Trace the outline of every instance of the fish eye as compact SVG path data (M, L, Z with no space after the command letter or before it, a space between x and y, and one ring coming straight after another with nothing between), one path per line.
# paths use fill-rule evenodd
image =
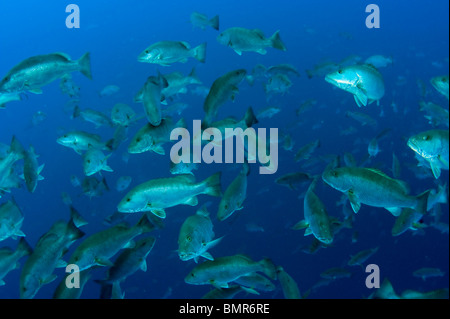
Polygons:
M91 160L87 160L87 163L91 163Z
M141 140L141 138L139 137L135 139L137 140L135 141L140 142Z
M131 198L127 198L126 201L129 202L131 201Z
M186 239L189 243L190 242L192 241L192 237L191 236L187 236Z
M337 172L333 170L332 172L331 170L331 175L335 177L337 177L338 173Z
M426 141L430 140L430 136L429 135L425 135L425 137L424 135L422 139L425 141Z
M343 72L343 70L341 69L337 71L339 72L337 73L342 74Z

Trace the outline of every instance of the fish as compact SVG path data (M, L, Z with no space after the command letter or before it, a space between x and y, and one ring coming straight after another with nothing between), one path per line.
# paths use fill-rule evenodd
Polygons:
M146 259L152 250L156 242L156 238L152 236L147 236L137 241L134 247L128 249L124 249L122 253L114 260L114 265L109 268L107 272L107 278L102 280L96 280L97 283L104 284L111 284L115 282L122 282L128 277L133 274L140 269L145 272L148 270Z
M114 125L122 126L127 127L133 124L140 119L137 115L135 111L128 105L123 103L116 103L113 107L111 111L111 120Z
M81 295L82 295L85 284L90 280L92 276L91 273L91 269L88 269L81 272L79 277L80 279L79 286L78 288L72 287L69 288L66 281L72 274L68 274L64 277L63 277L58 286L55 290L52 297L54 299L69 299L73 300L76 299L80 299Z
M262 109L258 112L257 117L258 119L265 118L272 118L273 116L281 111L281 108L277 106L268 106L263 109Z
M61 220L56 221L47 232L40 237L32 253L23 266L20 278L20 299L32 299L43 286L55 280L58 277L53 273L55 268L60 267L66 267L67 263L62 258L74 242L84 236L84 232L75 226L71 218L68 222Z
M449 114L448 110L445 109L440 106L439 105L432 102L426 102L423 101L419 102L420 107L419 110L425 113L424 117L429 121L429 124L431 124L435 127L445 125L448 129L449 125Z
M86 176L83 180L81 184L83 194L91 198L95 196L98 197L102 195L104 191L109 191L109 188L104 177L103 178L102 180L98 180L96 177L92 176Z
M180 260L185 261L193 259L197 263L200 256L209 260L215 260L208 251L220 242L223 238L214 239L215 234L214 234L212 221L209 216L210 215L204 204L194 215L188 217L183 223L180 229L178 239L178 250L177 250Z
M320 274L320 277L327 279L331 279L333 280L343 278L348 278L352 276L352 272L344 268L338 267L334 267L326 270Z
M238 91L238 85L242 82L248 72L244 69L238 69L231 71L216 79L211 86L208 94L205 99L203 108L205 112L205 117L203 123L208 127L209 123L215 120L218 112L219 107L223 105L230 97L233 102Z
M0 286L6 285L4 279L9 272L20 267L19 261L22 257L30 255L32 253L32 249L23 236L21 237L15 251L8 247L0 248Z
M430 165L433 175L437 180L441 174L441 169L449 170L449 130L435 130L430 130L416 134L410 137L407 142L408 147L410 148L426 161Z
M294 185L297 184L303 183L311 180L312 178L308 173L298 172L291 172L293 173L288 173L276 179L275 182L277 184L289 187L290 189L295 191L296 189Z
M217 41L221 44L232 48L238 55L242 55L242 52L256 52L264 56L267 52L266 47L274 48L283 51L287 50L281 39L279 30L274 33L270 38L266 38L263 32L258 29L248 29L240 27L233 27L224 31L217 37Z
M427 201L430 189L417 196L408 195L409 187L405 182L391 178L381 171L373 168L351 167L339 167L333 169L325 170L322 175L323 181L333 188L347 195L354 213L358 213L362 203L374 207L383 207L389 211L396 217L400 214L401 208L408 207L414 209L420 213L425 214L427 210Z
M100 173L103 171L113 172L112 168L108 166L107 161L112 154L105 155L101 150L97 149L90 149L84 153L83 158L83 169L86 176L90 176L96 173Z
M184 281L189 284L196 285L203 285L210 284L217 288L228 288L230 283L234 281L241 276L257 272L262 272L270 278L275 279L277 275L275 266L271 260L267 258L265 258L257 262L246 256L237 254L239 255L228 256L215 258L213 261L208 260L198 265L185 277Z
M116 182L116 190L119 192L121 192L128 188L132 181L132 177L130 176L122 176L118 178Z
M189 174L194 175L193 170L197 170L199 166L199 163L194 163L191 157L191 161L188 163L183 162L181 159L179 163L175 163L171 161L170 162L170 170L169 168L170 173L174 175L185 174Z
M440 94L444 95L447 99L448 101L449 97L449 76L447 75L443 76L439 76L433 77L430 81L432 85Z
M346 114L346 116L351 118L357 121L363 126L368 125L372 127L376 127L378 124L376 120L370 116L364 113L358 112L347 111Z
M189 85L198 85L202 84L202 83L196 74L195 66L187 76L186 76L179 72L174 72L164 75L164 78L167 82L167 87L164 87L161 91L161 103L167 106L167 101L173 100L173 97L179 94L184 94L188 92L187 87Z
M100 97L110 96L119 92L120 88L119 86L115 85L107 85L98 93Z
M14 170L14 166L16 162L24 158L25 154L25 150L21 144L14 135L13 135L8 151L7 149L5 157L0 158L0 191L10 192L10 188L19 188L21 183L21 182Z
M391 230L392 236L399 236L405 232L409 229L414 230L414 231L425 227L421 222L423 215L410 208L403 208L401 213L396 219L394 225Z
M227 288L215 288L210 291L203 296L202 299L232 299L240 292L244 292L259 295L259 293L253 290L249 290L247 287L236 285L232 285L234 286L230 286Z
M184 63L188 61L188 58L193 58L204 64L206 60L206 42L199 45L197 47L191 48L190 44L184 41L161 41L153 44L148 47L138 55L138 62L158 64L162 66L169 66L174 63L179 62Z
M235 211L243 209L243 203L247 196L247 177L250 172L248 163L244 163L242 168L240 172L236 178L232 181L225 191L219 205L217 213L217 218L219 221L223 221L231 216Z
M112 121L111 121L110 117L103 113L103 112L92 109L87 109L81 110L77 105L74 110L73 117L74 118L80 117L86 121L94 124L96 129L103 126L112 127L113 125Z
M160 74L158 74L158 77L154 76L148 77L143 87L136 95L134 99L135 102L142 102L143 104L145 113L148 121L151 125L156 126L160 125L162 119L161 106L161 94L162 90L168 86L167 80Z
M366 106L376 101L378 106L380 99L384 96L385 92L384 80L380 72L374 66L363 64L365 65L354 65L342 68L335 72L330 73L325 76L325 81L335 86L352 94L358 107Z
M57 138L57 143L61 145L66 147L71 148L78 154L82 155L84 151L91 149L98 149L102 150L111 151L112 149L112 139L104 143L101 141L101 137L99 135L90 133L84 131L74 130L66 133Z
M417 269L417 270L413 272L413 276L416 277L420 278L425 281L428 278L437 277L441 277L445 275L445 272L438 268L428 267L422 267L424 268Z
M288 77L287 75L281 73L277 73L269 78L264 86L264 90L266 94L270 97L274 94L281 94L282 96L289 92L289 88L292 86L292 82Z
M221 172L217 172L201 182L196 183L193 175L178 175L174 177L153 179L138 185L128 192L119 203L117 207L119 212L124 213L150 212L160 218L166 218L166 213L164 209L182 204L186 205L195 206L198 204L197 195L203 194L217 197L222 196L220 181Z
M39 165L37 159L39 156L35 154L34 146L30 146L29 150L24 152L24 177L28 191L32 193L36 190L37 184L39 180L44 180L44 177L40 175L45 165L46 164Z
M298 162L302 160L306 160L310 158L313 152L319 147L320 147L320 139L316 139L311 142L306 144L299 149L296 153L294 157L295 161Z
M281 64L280 64L268 67L264 72L266 76L272 76L276 74L283 74L288 76L293 75L300 78L300 74L293 64L283 63Z
M235 283L241 286L248 288L247 292L253 293L251 291L257 292L258 291L268 292L276 290L276 286L272 282L272 281L265 276L255 272L238 277L234 282ZM260 293L255 293L258 294Z
M190 21L193 26L201 29L204 30L208 27L210 27L216 30L219 30L219 15L216 15L210 19L204 14L197 12L192 12L190 16Z
M70 98L78 98L80 94L80 87L75 84L72 78L72 77L71 73L65 73L61 78L59 86L61 91L63 94L67 94Z
M364 61L364 64L368 64L373 66L376 68L381 68L386 67L392 64L393 62L393 58L390 56L377 55L373 55L369 57Z
M299 222L292 227L294 230L306 228L304 236L311 235L311 234L322 243L328 245L333 242L333 232L331 228L331 220L328 214L325 206L318 196L314 192L317 182L317 178L315 178L310 185L305 195L303 209L304 215L304 219Z
M130 227L124 224L120 224L95 233L83 240L75 250L70 258L69 263L77 265L80 271L96 266L112 266L114 265L110 260L117 252L124 248L130 248L134 246L133 238L139 235L153 231L155 229L155 225L144 214L136 224Z
M163 147L164 143L170 142L170 137L172 130L178 127L186 128L186 124L183 118L175 123L173 122L172 118L166 118L162 119L160 125L154 126L149 123L145 124L134 136L130 142L128 149L128 153L135 154L151 151L157 154L165 155L165 151Z
M0 242L9 238L16 239L19 237L24 237L26 236L21 229L23 223L24 217L22 212L16 202L14 198L0 205Z
M352 256L350 256L350 260L348 261L347 265L352 266L358 265L362 267L362 264L373 255L378 251L379 247L375 247L375 248L368 249L360 251L356 254Z
M39 55L28 58L24 60L12 68L0 82L0 92L12 93L17 92L24 92L26 91L37 94L42 94L42 87L52 82L57 79L61 78L66 74L76 71L80 71L86 78L92 79L90 60L90 53L86 52L79 60L72 61L66 53L54 53L43 55Z
M9 93L5 92L0 92L0 109L2 109L6 107L6 103L8 103L14 101L19 101L23 100L23 98L21 92L13 92Z
M285 299L302 299L302 298L298 285L294 279L286 272L282 266L277 266L276 271L278 280L280 282Z

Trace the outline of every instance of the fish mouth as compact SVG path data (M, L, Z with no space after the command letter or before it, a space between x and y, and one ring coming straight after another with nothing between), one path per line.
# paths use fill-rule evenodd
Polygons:
M407 143L407 146L420 155L421 155L420 149L419 148L417 144L411 139L409 139Z
M337 82L332 76L331 74L327 74L325 77L325 81L329 83L333 84Z

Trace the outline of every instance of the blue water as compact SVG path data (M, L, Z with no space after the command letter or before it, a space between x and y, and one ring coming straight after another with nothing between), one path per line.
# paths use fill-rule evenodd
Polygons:
M224 236L223 241L209 252L215 257L245 254L256 260L267 257L285 269L297 283L301 292L305 293L321 280L320 273L332 267L344 267L353 273L352 277L337 280L311 290L307 298L366 298L374 291L365 286L366 268L346 266L350 256L364 249L380 247L367 262L379 265L381 281L388 277L397 293L409 289L425 292L449 287L449 236L430 226L418 235L410 231L397 237L390 235L395 219L386 209L363 206L355 217L352 229L344 229L335 236L333 244L310 255L303 251L314 239L290 228L303 217L303 200L298 198L307 188L307 184L300 185L296 192L274 183L275 179L286 173L301 171L315 175L321 173L333 155L352 154L359 163L366 157L368 141L385 128L392 129L388 137L380 142L380 153L366 165L378 168L391 176L392 152L396 154L401 163L401 179L407 182L413 195L449 182L448 171L444 171L437 182L433 177L419 178L409 167L417 164L413 151L405 144L409 136L432 128L417 106L421 98L417 80L423 81L427 90L426 100L448 108L448 101L431 86L430 79L435 76L448 74L449 36L448 1L375 1L381 12L379 29L369 29L365 26L367 1L295 1L289 0L267 1L136 1L77 1L81 15L80 29L69 29L65 26L67 1L17 1L0 2L0 77L21 61L34 55L63 52L76 59L86 52L91 52L93 81L76 72L72 74L74 82L81 88L80 108L91 108L108 113L115 103L127 103L138 113L143 113L142 104L133 103L133 98L148 76L176 71L186 74L194 67L204 86L209 87L215 79L231 70L243 68L250 72L256 64L271 65L290 63L300 71L301 77L290 77L293 84L286 95L275 95L268 103L260 80L250 87L244 80L233 104L230 100L220 108L219 118L230 116L241 118L249 105L257 111L271 104L283 109L271 119L261 119L256 127L275 128L290 134L295 143L292 152L279 147L279 169L274 175L258 175L259 164L252 164L244 208L222 223L216 219L219 198L199 195L199 206L208 201L216 237ZM107 161L115 171L102 173L111 189L99 197L89 198L70 182L71 174L83 178L81 156L55 142L63 132L77 129L99 134L105 140L112 137L114 128L96 128L80 119L71 119L64 107L70 98L60 92L58 80L44 87L42 95L28 94L24 100L10 103L0 111L0 142L8 144L14 134L25 147L33 145L41 163L45 163L44 178L31 195L24 186L0 198L1 205L13 196L24 214L23 231L32 248L57 219L69 220L69 208L61 200L61 191L71 195L74 206L89 223L81 229L87 234L71 246L64 258L67 262L71 254L83 239L108 227L101 221L114 212L125 193L119 193L114 187L116 180L123 175L133 176L132 187L151 179L169 176L169 144L165 145L166 156L153 153L131 154L127 163L122 158L132 137L146 121L142 120L128 130L128 138ZM168 209L164 229L155 231L156 243L147 260L148 272L138 271L120 285L127 298L201 298L212 287L187 285L183 279L195 265L194 261L182 262L176 254L178 233L183 221L196 211L196 207L178 206ZM380 102L358 109L350 94L334 88L320 76L308 80L305 71L324 61L338 62L351 55L358 55L364 60L375 53L393 57L394 64L381 69L387 92ZM278 29L287 48L286 52L269 48L266 55L246 51L240 56L215 40L219 32L235 26L260 29L268 36ZM207 41L206 64L192 60L166 67L136 62L137 55L151 44L163 40L185 41L194 46ZM218 171L222 171L222 190L226 188L240 170L240 164L204 164L194 173L199 181ZM321 182L315 191L325 205L330 216L343 219L342 208L336 205L342 194ZM188 93L178 99L190 105L182 114L190 127L193 119L203 119L203 97ZM220 31L195 29L188 21L193 11L220 16ZM317 138L322 142L311 159L325 159L309 166L294 161L294 154L302 146ZM4 279L6 285L0 287L0 298L19 298L20 268L10 272ZM363 126L345 115L346 111L362 112L378 120L378 127ZM56 280L40 289L35 298L50 298L64 275L64 268L58 268ZM439 267L446 275L423 280L413 276L413 272L422 267ZM82 298L99 298L100 286L91 279L84 287ZM275 280L276 289L259 296L240 294L241 298L284 298L280 284ZM119 85L120 92L100 99L98 92L109 84ZM314 98L318 103L299 117L295 113L302 102ZM30 123L36 111L43 111L48 117L37 126ZM441 222L448 224L448 205L441 205ZM105 267L92 271L92 279L104 279ZM249 222L261 226L264 232L250 232L245 227ZM354 126L358 131L351 135L340 135L340 130ZM0 246L15 248L18 240L6 239ZM131 224L137 223L141 213L126 219ZM356 231L358 235L356 242L351 239Z

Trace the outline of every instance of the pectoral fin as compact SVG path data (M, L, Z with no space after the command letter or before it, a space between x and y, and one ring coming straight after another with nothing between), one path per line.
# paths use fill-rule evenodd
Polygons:
M355 92L354 97L354 98L356 102L359 107L367 105L368 101L367 95L360 89L359 89Z
M354 213L358 213L359 209L360 211L361 204L357 199L357 198L351 189L347 193L351 206L354 212Z
M150 210L154 215L162 219L166 218L166 214L164 209L160 208L154 208Z
M433 159L429 161L432 172L435 178L438 179L440 177L441 171L440 163L435 159Z

